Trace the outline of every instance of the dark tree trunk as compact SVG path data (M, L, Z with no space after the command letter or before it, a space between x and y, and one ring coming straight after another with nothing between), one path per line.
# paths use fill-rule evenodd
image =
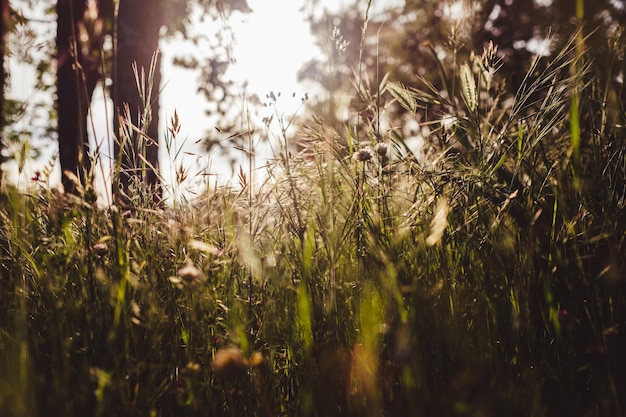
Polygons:
M162 8L159 3L152 0L121 0L116 24L117 40L114 74L114 105L119 114L114 123L119 136L116 142L116 156L121 165L119 175L119 183L114 185L121 193L121 200L128 202L131 195L137 195L138 191L145 190L151 194L152 199L158 201L161 197L161 188L158 173L158 135L159 113L160 63L157 57L151 86L148 81L152 59L158 49L159 33L164 23ZM139 76L139 87L133 69L135 63ZM145 84L142 80L142 71L145 75ZM129 122L137 129L129 128ZM133 187L140 184L139 188Z
M102 22L96 14L90 14L85 12L97 12L97 9L88 9L86 0L58 0L56 6L58 27L56 40L57 50L57 97L56 102L58 117L58 140L63 186L67 192L76 192L76 185L72 177L79 179L83 185L88 179L90 164L88 153L87 117L92 94L99 79L100 49Z

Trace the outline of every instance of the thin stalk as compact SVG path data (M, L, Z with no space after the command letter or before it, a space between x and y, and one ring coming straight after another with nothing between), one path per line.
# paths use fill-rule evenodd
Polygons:
M365 12L365 16L364 21L362 27L359 51L358 77L357 90L357 94L361 97L362 88L363 60L363 54L365 38L368 24L369 20L369 14L371 6L372 1L368 0ZM359 142L359 129L361 122L361 114L359 111L358 115L358 119L356 131L357 145Z
M249 241L250 247L254 247L253 228L253 189L254 181L253 177L255 158L254 142L252 137L250 120L248 111L246 111L247 135L248 145L248 175L249 179L248 186L248 208L249 212L248 219L248 230L250 242ZM248 314L250 326L249 330L250 336L254 332L252 327L253 319L253 269L250 267L248 278ZM244 98L244 104L246 101L244 96Z
M573 156L575 166L580 165L580 145L581 141L580 122L580 105L581 95L580 86L577 85L571 98L570 117L570 131ZM576 17L581 27L577 33L576 38L576 45L575 49L576 57L571 67L572 75L576 76L580 71L584 65L583 61L584 45L584 36L582 27L584 16L584 0L576 0Z

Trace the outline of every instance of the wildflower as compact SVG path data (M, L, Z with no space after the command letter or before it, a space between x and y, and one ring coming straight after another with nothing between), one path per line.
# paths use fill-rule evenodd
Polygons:
M191 263L187 263L187 264L178 270L177 275L180 278L184 281L189 283L199 281L202 277L202 271L201 271Z
M618 324L608 328L603 331L603 336L608 336L619 335L620 333L619 324Z
M242 373L248 368L257 368L263 364L264 360L263 354L260 352L253 352L249 359L239 347L232 345L220 349L216 352L212 361L211 366L216 374L228 378L232 378Z
M373 152L371 148L369 146L364 148L363 148L353 154L353 158L355 161L364 162L371 160L373 156Z
M181 393L185 391L185 385L184 381L180 379L176 379L174 382L174 386L177 392Z
M229 378L231 378L243 372L248 366L248 361L243 351L239 347L233 346L227 346L227 347L220 349L216 352L211 364L212 367L216 374Z
M563 309L559 310L557 310L556 313L557 319L562 322L563 321L567 320L569 317L569 313L567 310Z
M259 366L263 363L264 359L263 354L260 352L253 352L248 361L248 365L251 367L255 368Z
M131 319L130 319L132 323L138 326L142 326L141 309L140 305L134 300L132 300L131 303L131 309L132 315Z
M382 157L386 155L388 151L388 146L387 144L383 142L378 142L380 143L377 143L374 149L378 155Z
M108 246L106 242L101 242L95 244L92 249L93 249L94 253L101 257L107 254L109 250Z

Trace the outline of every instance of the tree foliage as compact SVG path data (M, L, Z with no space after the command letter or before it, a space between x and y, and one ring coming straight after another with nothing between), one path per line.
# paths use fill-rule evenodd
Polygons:
M315 8L311 8L311 30L325 54L320 58L307 63L300 72L300 80L318 85L325 93L313 106L317 111L325 109L336 121L335 128L340 129L343 123L366 126L373 120L380 120L381 108L372 113L371 99L384 105L386 128L404 129L404 136L419 135L419 131L411 131L406 120L415 119L421 123L441 117L443 113L434 106L429 107L430 115L421 109L415 116L406 114L406 108L390 101L390 96L385 94L384 81L388 79L407 85L427 83L438 91L447 89L451 93L459 86L459 79L448 79L442 68L458 69L468 60L471 51L479 51L490 42L498 46L501 69L498 73L501 82L513 89L519 88L536 55L548 55L561 48L575 30L582 25L589 56L601 66L608 55L609 43L614 42L618 28L626 23L626 8L619 2L609 0L589 1L556 0L550 1L524 0L439 1L407 0L400 5L396 2L366 19L362 7L347 7L337 12L314 13ZM606 74L606 82L615 82L619 77L619 67L613 74ZM354 98L347 102L341 98L344 91ZM336 106L329 112L329 96ZM585 7L577 12L577 4Z

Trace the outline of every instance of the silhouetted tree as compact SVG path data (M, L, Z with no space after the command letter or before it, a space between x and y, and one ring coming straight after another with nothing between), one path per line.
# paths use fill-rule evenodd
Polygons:
M158 94L160 86L160 68L157 51L161 32L164 27L170 32L178 30L186 34L185 24L189 22L188 16L194 5L223 17L235 10L246 12L250 10L245 0L119 0L57 0L58 31L57 38L57 99L59 144L64 187L70 191L75 190L73 175L83 182L89 179L86 118L93 90L102 76L110 75L112 82L112 95L116 116L114 120L116 135L115 157L120 164L114 190L123 201L128 199L134 179L144 184L157 200L160 195L160 184L158 172ZM102 60L102 42L106 33L114 39L112 66ZM110 68L111 74L101 74L102 68ZM213 81L220 81L214 76Z
M58 133L59 151L63 185L66 191L72 192L76 189L75 178L79 178L84 185L89 168L87 122L87 116L93 92L100 77L100 56L104 22L100 16L97 3L92 1L78 0L58 0L56 5L57 19L57 93L56 102L58 118Z

